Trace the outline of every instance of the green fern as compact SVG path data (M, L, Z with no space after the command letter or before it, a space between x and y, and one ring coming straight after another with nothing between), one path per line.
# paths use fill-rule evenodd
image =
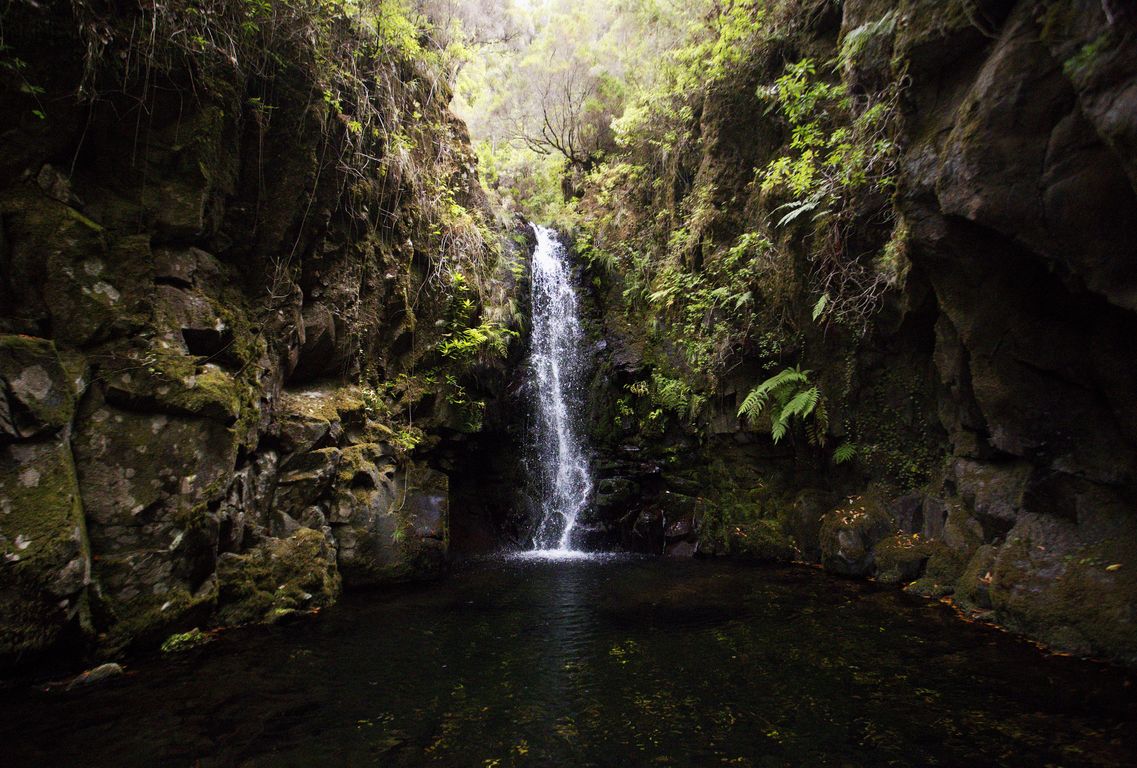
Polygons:
M737 413L738 418L756 419L766 407L771 396L776 394L782 389L795 384L808 384L811 371L796 368L787 368L762 382L749 393L740 406Z
M787 368L763 381L749 393L740 406L737 413L738 417L753 421L769 407L771 412L771 437L776 444L787 434L793 421L797 419L806 424L807 435L811 445L824 445L828 419L820 389L809 381L810 371L794 367Z
M839 465L849 462L856 456L857 450L855 445L849 442L845 442L836 448L833 454L833 459L834 463Z

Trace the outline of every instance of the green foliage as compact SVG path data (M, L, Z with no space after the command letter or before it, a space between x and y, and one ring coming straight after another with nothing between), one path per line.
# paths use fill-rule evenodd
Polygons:
M1062 63L1063 73L1069 78L1084 77L1089 72L1108 50L1111 42L1111 35L1107 32L1100 35L1092 41L1084 45L1071 57Z
M818 76L816 63L809 58L788 65L784 74L776 80L771 94L763 93L782 114L791 128L790 152L774 160L761 174L761 183L764 190L785 189L796 198L793 209L778 224L784 227L800 214L808 212L817 219L839 204L841 196L865 186L884 192L890 191L894 182L895 144L888 132L894 106L891 102L879 101L856 115L852 114L852 99L844 84L829 82Z
M411 453L424 439L425 435L421 429L411 426L407 426L399 429L392 435L390 439L393 445L399 450L405 453Z
M845 35L840 44L838 55L838 63L842 66L850 66L856 61L875 38L892 35L896 27L896 10L890 10L878 19L863 24L855 28Z
M784 369L758 384L744 399L737 412L738 417L753 421L768 410L771 420L771 437L776 444L784 437L795 420L802 423L811 420L808 432L811 444L824 445L827 418L820 389L809 380L811 372L797 367Z
M464 328L447 334L438 345L438 350L444 357L454 360L468 362L480 353L489 353L503 358L507 353L510 339L517 337L517 333L496 323L486 321L475 327Z
M44 94L44 88L28 80L26 75L29 63L14 53L11 47L4 44L0 35L0 75L5 75L4 79L11 79L16 82L16 91L33 102L30 108L31 114L41 121L47 118L44 106L39 97Z
M507 355L510 341L519 335L495 320L483 319L479 322L475 319L480 304L475 300L474 286L464 273L455 270L450 273L448 282L449 300L445 325L447 329L437 346L437 350L448 362L466 365L478 359L486 360L492 357L503 358Z
M808 58L789 64L770 89L758 91L785 120L792 134L786 152L758 171L756 178L763 191L792 198L773 211L782 213L775 226L784 227L809 220L817 230L813 248L812 289L826 298L827 311L814 317L862 328L878 307L882 293L895 281L898 272L849 252L847 233L864 212L857 208L866 200L879 199L876 218L892 222L894 214L888 200L894 188L898 148L894 137L900 85L893 85L857 104L843 82L824 77L813 59ZM896 25L891 14L851 32L846 38L837 62L842 66L856 57L872 37L891 33Z

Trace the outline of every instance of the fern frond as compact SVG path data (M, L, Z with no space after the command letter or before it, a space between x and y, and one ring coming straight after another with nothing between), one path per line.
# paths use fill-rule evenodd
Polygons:
M785 435L788 430L788 423L779 417L773 420L771 427L771 436L774 443L778 443Z
M795 416L804 420L814 411L820 396L820 392L817 386L802 390L786 403L778 417L779 421L787 422Z
M811 421L807 428L807 433L810 445L818 447L824 447L827 441L827 434L829 422L828 414L824 398L820 398L813 412Z
M833 454L833 460L835 464L843 464L853 459L858 451L853 443L845 442L836 448Z
M754 419L764 410L769 392L761 390L761 387L755 387L744 399L739 408L736 415L739 419L745 417L750 419Z
M820 430L816 418L807 424L806 428L806 432L809 445L816 447L823 447L825 439L824 433Z
M758 416L766 408L770 395L788 384L799 383L808 383L808 377L811 371L798 369L800 368L787 368L763 381L752 390L743 401L738 410L737 414L739 418L746 417L752 419Z

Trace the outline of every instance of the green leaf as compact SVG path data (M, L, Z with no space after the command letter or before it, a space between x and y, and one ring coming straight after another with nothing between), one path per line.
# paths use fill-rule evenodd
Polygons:
M828 293L824 293L818 300L814 306L812 312L812 321L816 322L820 316L824 313L829 303L829 297Z

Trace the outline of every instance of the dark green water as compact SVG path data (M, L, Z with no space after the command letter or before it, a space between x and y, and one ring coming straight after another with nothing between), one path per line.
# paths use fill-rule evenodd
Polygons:
M714 563L624 559L604 562L481 562L462 567L445 582L396 592L351 596L314 621L285 627L228 632L212 644L173 658L136 661L127 676L92 689L69 692L9 689L0 693L0 764L6 766L588 766L1137 766L1137 699L1130 681L1116 670L1067 658L1048 657L1007 635L958 621L945 607L865 584L834 580L807 569L747 568Z

